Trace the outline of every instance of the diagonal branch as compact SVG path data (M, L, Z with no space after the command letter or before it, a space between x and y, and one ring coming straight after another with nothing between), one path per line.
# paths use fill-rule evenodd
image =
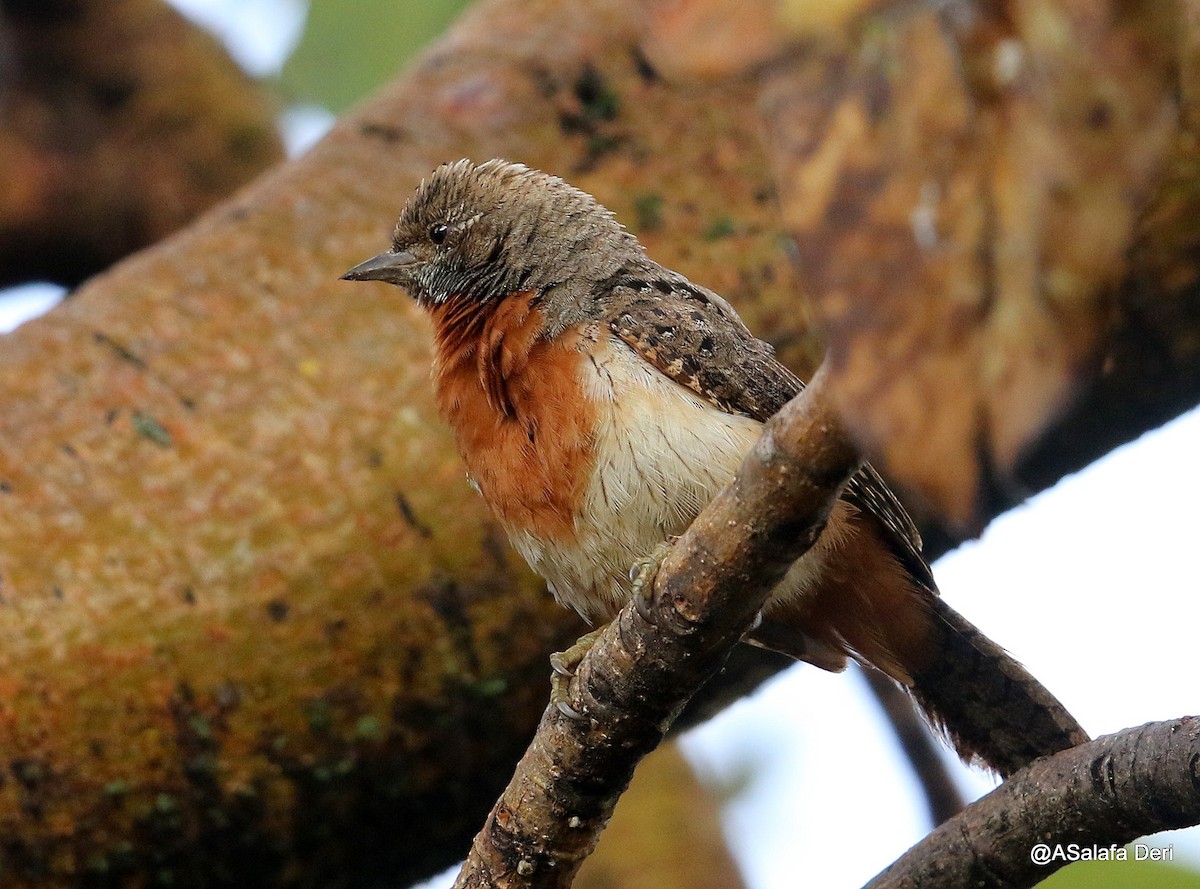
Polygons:
M927 836L864 887L868 889L952 889L963 886L1018 889L1032 886L1071 861L1071 843L1080 848L1120 846L1142 835L1200 824L1200 717L1185 717L1124 730L1035 762Z
M843 485L859 465L859 456L836 420L823 368L808 388L769 422L732 484L710 503L664 560L655 579L649 622L630 603L599 637L571 684L572 705L586 717L574 720L549 707L512 780L487 819L455 884L458 889L501 886L558 889L569 886L579 865L592 849L639 760L655 747L688 698L719 668L791 564L816 540Z

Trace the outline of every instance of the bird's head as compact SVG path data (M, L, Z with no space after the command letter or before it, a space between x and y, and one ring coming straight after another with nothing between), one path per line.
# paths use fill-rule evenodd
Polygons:
M352 268L341 277L350 280L380 280L406 288L423 306L437 306L453 298L465 298L482 304L519 291L546 290L578 276L597 278L632 252L641 255L641 248L606 209L588 194L551 175L499 159L477 165L465 159L439 167L416 189L399 217L390 249Z

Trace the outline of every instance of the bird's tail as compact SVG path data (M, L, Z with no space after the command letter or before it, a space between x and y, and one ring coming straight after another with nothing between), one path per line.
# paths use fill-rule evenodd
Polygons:
M798 596L784 597L776 608L768 607L763 622L747 640L830 670L842 669L850 655L884 672L907 689L931 722L941 729L966 761L976 760L1006 777L1033 760L1088 741L1088 736L1060 702L1004 650L943 601L929 585L918 581L894 559L887 549L863 535L854 550L844 549L830 561L818 587Z
M928 599L932 621L929 658L923 658L924 667L911 671L910 693L934 724L944 731L964 759L978 759L1005 777L1037 758L1088 742L1088 735L1055 696L1011 656L937 596Z

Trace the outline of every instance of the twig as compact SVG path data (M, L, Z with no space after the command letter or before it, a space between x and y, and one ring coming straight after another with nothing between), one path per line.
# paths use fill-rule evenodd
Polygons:
M816 540L843 484L859 465L858 453L837 422L823 369L808 388L770 421L733 482L710 503L666 557L656 577L648 622L630 605L606 628L581 664L571 686L572 706L587 717L571 720L552 707L547 710L513 778L487 819L455 884L456 888L501 887L564 889L593 847L639 760L657 745L687 699L717 670L791 564Z
M956 889L966 886L996 889L1027 889L1071 861L1071 849L1120 846L1146 834L1200 823L1200 717L1184 717L1117 732L1033 763L928 835L868 884L864 889Z

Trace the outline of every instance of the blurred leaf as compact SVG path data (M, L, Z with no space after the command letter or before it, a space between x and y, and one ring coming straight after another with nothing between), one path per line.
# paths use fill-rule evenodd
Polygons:
M281 77L283 90L294 100L319 104L336 112L361 99L391 78L414 53L443 31L467 4L467 0L312 0L304 33L295 51L285 65Z
M1200 873L1172 864L1148 861L1134 861L1132 846L1129 861L1090 861L1073 863L1037 885L1037 889L1200 889Z

